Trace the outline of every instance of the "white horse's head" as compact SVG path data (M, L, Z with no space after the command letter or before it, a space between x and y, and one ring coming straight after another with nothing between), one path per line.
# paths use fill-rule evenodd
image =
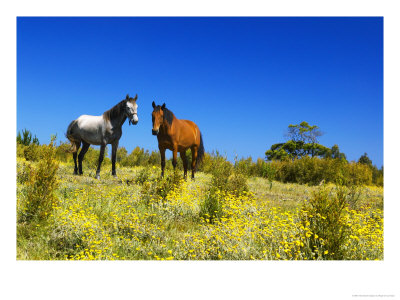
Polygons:
M129 95L126 96L126 102L125 113L127 117L129 120L129 124L131 124L135 125L138 123L138 119L137 110L138 106L136 102L138 97L136 93L136 96L133 98L129 97Z

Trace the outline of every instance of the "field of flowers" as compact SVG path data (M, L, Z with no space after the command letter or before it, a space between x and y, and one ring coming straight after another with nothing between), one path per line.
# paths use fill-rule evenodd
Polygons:
M272 183L262 178L247 178L248 191L233 193L217 190L210 193L211 175L198 172L195 181L179 179L181 175L168 171L164 180L160 180L158 167L117 168L118 178L112 177L110 168L106 166L102 169L102 177L99 181L93 178L94 170L87 169L83 176L72 176L72 164L60 163L56 173L57 186L50 206L39 219L26 217L31 197L29 193L29 170L38 166L18 157L17 162L17 259L22 260L324 260L328 259L365 260L383 260L383 189L378 187L363 187L354 192L346 191L346 195L340 198L340 190L334 186L316 187L294 184ZM346 200L343 205L338 199Z

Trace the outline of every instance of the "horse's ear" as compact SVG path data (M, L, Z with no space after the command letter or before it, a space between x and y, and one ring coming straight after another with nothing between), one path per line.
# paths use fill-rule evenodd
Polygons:
M137 95L137 93L133 99L133 101L136 101L138 97Z
M164 110L166 106L166 104L164 102L163 105L161 107L162 110Z
M152 107L155 108L156 106L154 100L152 103Z
M129 100L129 94L126 95L126 100Z

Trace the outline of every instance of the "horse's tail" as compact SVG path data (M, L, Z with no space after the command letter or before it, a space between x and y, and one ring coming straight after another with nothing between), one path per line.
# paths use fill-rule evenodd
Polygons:
M196 170L198 165L200 163L201 163L204 157L205 151L204 147L203 142L202 134L200 132L200 143L197 154L196 166L195 164Z
M77 122L77 120L73 120L69 125L67 131L65 135L67 139L71 142L71 148L65 151L69 153L73 153L77 152L77 145L75 145L79 142L80 144L80 141L76 139L73 135L73 130L74 126Z

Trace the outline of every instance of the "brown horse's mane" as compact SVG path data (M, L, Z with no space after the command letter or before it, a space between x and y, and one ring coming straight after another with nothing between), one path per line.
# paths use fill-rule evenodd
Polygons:
M124 100L123 100L110 109L104 112L103 115L106 120L110 120L115 118L118 116L122 113L123 113L124 108L127 101L125 98Z
M166 121L169 126L171 126L173 121L174 116L173 112L168 109L165 107L163 110L164 113L163 117L165 121ZM155 112L159 111L161 108L161 107L159 104L155 109L154 108Z

